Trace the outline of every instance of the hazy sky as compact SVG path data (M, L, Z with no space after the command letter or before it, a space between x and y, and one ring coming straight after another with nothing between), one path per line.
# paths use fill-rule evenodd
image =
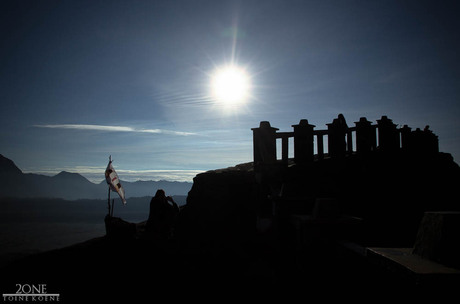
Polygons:
M1 2L0 113L0 153L12 159L26 172L56 173L62 170L81 173L93 180L101 180L110 154L121 179L174 179L191 181L196 172L226 167L252 160L252 128L267 120L282 131L288 131L304 117L321 130L342 112L350 126L364 116L373 121L386 114L394 123L423 129L427 124L439 137L441 151L451 153L458 163L460 159L460 22L458 1L261 1L117 1L15 0ZM250 99L238 107L228 108L216 102L209 93L213 69L231 62L245 68L251 79Z

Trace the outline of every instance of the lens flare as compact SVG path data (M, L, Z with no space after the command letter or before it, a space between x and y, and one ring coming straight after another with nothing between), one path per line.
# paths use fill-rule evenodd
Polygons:
M219 102L223 103L224 105L231 106L242 104L248 99L251 85L250 78L244 69L234 65L218 68L212 75L211 80L212 96Z

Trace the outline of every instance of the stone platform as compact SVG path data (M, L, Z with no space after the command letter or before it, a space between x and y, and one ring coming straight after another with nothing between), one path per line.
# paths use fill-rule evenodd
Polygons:
M405 279L412 281L417 285L439 287L452 288L460 286L460 269L459 265L460 254L460 212L425 212L424 216L419 227L415 243L413 248L367 248L366 255L370 261L380 265L391 272L395 272Z
M440 264L424 258L412 253L413 249L411 248L375 248L371 247L366 249L366 256L369 262L376 264L398 277L400 279L406 281L411 284L422 286L445 287L453 286L455 285L460 286L460 270Z

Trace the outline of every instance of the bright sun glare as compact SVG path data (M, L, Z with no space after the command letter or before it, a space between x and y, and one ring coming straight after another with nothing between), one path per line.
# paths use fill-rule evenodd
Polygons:
M249 96L249 92L251 84L249 77L244 69L234 65L230 65L224 67L218 68L213 74L211 78L211 85L213 98L227 106L234 106L245 102Z

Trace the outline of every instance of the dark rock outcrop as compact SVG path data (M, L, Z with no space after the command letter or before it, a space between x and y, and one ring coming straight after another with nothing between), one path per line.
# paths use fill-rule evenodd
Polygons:
M187 203L182 210L177 223L176 234L179 239L187 243L187 248L191 250L210 250L217 244L225 244L233 246L235 250L254 235L256 228L255 224L256 220L257 186L251 164L250 163L224 169L210 171L196 175L192 188L188 194Z
M178 234L183 233L185 239L195 245L212 244L217 241L224 242L242 243L255 235L257 218L283 215L302 214L312 214L316 199L332 198L336 200L341 213L363 218L362 232L356 239L366 245L412 247L419 224L425 211L456 211L460 210L458 185L460 181L460 169L449 154L439 153L415 157L402 151L389 154L378 152L363 156L355 155L338 159L328 158L302 165L277 166L273 165L264 171L253 171L252 162L224 169L206 172L196 176L179 223Z

